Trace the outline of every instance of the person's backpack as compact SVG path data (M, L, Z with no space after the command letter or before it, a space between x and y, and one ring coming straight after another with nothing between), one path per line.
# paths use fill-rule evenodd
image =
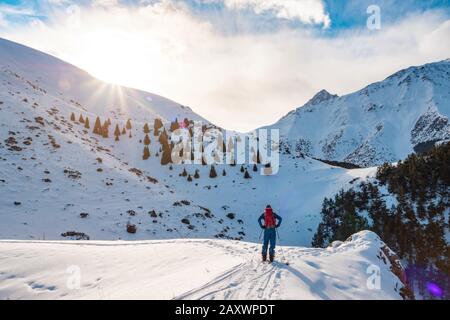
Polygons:
M265 228L272 228L276 226L276 223L274 214L272 210L272 208L267 208L265 209L264 218L264 224Z

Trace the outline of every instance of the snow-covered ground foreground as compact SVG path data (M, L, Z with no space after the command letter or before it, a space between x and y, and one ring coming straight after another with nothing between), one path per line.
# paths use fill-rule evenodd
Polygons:
M135 242L101 241L76 242L46 241L0 241L0 299L400 299L399 290L404 285L391 271L391 264L381 249L385 245L374 233L365 231L352 236L351 240L325 249L290 247L277 248L277 258L281 261L270 264L260 262L259 244L224 240L168 240ZM283 253L289 264L284 263Z

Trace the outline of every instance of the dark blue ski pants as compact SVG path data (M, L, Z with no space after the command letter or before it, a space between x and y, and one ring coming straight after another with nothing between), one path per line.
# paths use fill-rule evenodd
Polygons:
M268 228L264 230L264 238L262 250L262 254L266 256L269 245L270 243L269 254L270 255L274 255L275 253L276 239L276 229L274 228Z

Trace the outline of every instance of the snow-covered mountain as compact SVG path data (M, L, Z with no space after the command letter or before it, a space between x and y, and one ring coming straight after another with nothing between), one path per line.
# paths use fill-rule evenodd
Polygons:
M450 139L450 125L448 117L450 116L450 59L400 71L380 82L372 84L357 92L339 97L322 90L303 106L291 112L269 127L280 129L280 133L284 140L301 148L305 154L322 159L347 162L367 167L381 164L385 162L394 162L404 158L410 153L423 150L428 144Z
M0 39L0 220L0 239L64 239L89 236L91 240L191 238L207 237L234 238L256 241L261 233L256 221L266 204L271 203L277 212L284 216L287 222L281 230L283 243L294 245L309 245L320 220L320 210L323 197L332 195L341 188L348 188L355 179L362 179L373 173L373 169L347 170L331 166L293 152L280 155L281 169L275 176L261 176L246 165L252 178L245 180L239 166L217 165L218 178L209 178L210 167L199 165L177 166L161 166L158 138L151 133L150 158L143 161L144 122L153 127L153 119L160 118L164 121L186 117L193 120L201 120L200 116L174 102L151 94L102 83L75 67L38 51ZM97 115L103 120L110 118L113 130L116 123L122 128L130 118L133 127L116 142L112 134L107 139L91 132ZM180 174L184 168L192 175L198 169L200 178L190 182ZM90 119L90 130L77 120L80 115ZM133 234L127 232L127 224L134 224L138 231ZM70 119L73 112L76 116L75 122Z
M188 107L179 104L163 97L134 89L108 84L98 80L79 68L62 61L54 57L8 40L0 39L0 64L3 75L8 74L21 78L25 83L26 90L33 90L41 95L35 98L53 95L54 102L65 103L71 110L83 110L88 115L96 115L113 119L124 119L128 118L140 122L152 122L155 118L159 118L166 122L172 121L176 118L181 119L187 118L208 123L205 119L199 116Z
M284 247L284 256L290 263L278 262L270 264L260 262L259 247L253 243L218 240L176 240L133 242L82 241L78 242L32 241L0 241L1 256L9 262L0 268L0 299L241 299L245 300L278 299L401 299L406 296L403 270L394 254L373 232L359 232L345 242L337 242L326 249L316 249L296 247Z

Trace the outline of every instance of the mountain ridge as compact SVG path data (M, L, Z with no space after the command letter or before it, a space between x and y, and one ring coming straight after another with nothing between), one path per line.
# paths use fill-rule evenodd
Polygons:
M432 141L444 141L450 138L450 127L448 119L450 112L448 101L450 101L450 59L407 68L395 73L381 81L370 84L362 89L346 95L340 96L331 95L325 90L320 91L304 105L290 112L275 123L262 128L279 129L283 140L292 145L300 145L306 155L327 160L347 162L366 167L380 165L386 162L395 162L413 152L415 146Z

